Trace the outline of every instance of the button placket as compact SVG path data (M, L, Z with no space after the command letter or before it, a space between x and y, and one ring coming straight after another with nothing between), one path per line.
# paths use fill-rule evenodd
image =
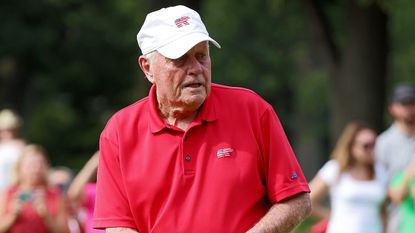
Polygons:
M182 154L183 158L184 170L185 174L194 174L195 166L194 156L192 153L190 144L189 139L188 133L189 132L185 133L182 139L182 143L183 149Z

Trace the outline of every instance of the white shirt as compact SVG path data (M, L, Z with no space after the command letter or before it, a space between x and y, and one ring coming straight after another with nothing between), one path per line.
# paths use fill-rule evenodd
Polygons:
M13 171L15 168L16 163L21 154L22 148L21 146L14 142L10 143L1 143L0 146L0 191L4 190L4 189L10 185L11 185L12 178L14 173Z
M386 190L387 184L386 178L382 172L377 171L375 179L366 181L354 179L347 171L338 176L339 167L337 161L330 160L319 170L318 175L329 187L331 207L331 213L327 233L382 233L381 208L386 196Z

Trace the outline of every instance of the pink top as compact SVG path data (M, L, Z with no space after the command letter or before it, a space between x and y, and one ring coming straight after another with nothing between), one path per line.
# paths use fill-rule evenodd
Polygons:
M87 233L101 233L105 231L103 230L99 230L93 229L92 225L93 215L95 203L96 187L96 183L89 183L84 186L85 199L84 207L86 212L85 227L84 232Z

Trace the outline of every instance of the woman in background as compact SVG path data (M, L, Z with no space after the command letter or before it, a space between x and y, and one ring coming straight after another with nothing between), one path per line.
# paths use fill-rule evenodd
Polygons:
M14 167L20 156L25 145L25 141L21 137L19 133L21 128L22 122L19 116L13 111L9 109L4 109L0 111L0 192L3 192L6 187L10 186L12 180L12 176Z
M377 135L374 130L360 123L352 122L347 125L344 130L337 143L329 161L322 167L310 184L311 192L311 199L313 207L313 215L322 218L328 219L327 233L382 233L384 226L382 211L386 197L387 183L386 177L378 169L374 161L374 146ZM320 202L329 194L331 209L324 207Z
M49 165L45 150L40 145L29 145L24 148L22 156L18 160L16 168L16 184L10 187L3 192L0 198L0 232L17 233L67 233L68 231L64 199L62 193L56 188L49 187L47 184L47 177Z

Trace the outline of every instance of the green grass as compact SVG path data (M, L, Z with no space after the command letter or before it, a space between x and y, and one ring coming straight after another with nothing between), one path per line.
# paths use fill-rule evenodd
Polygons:
M306 219L303 222L295 228L291 233L310 233L310 227L317 221L314 218L310 217Z

